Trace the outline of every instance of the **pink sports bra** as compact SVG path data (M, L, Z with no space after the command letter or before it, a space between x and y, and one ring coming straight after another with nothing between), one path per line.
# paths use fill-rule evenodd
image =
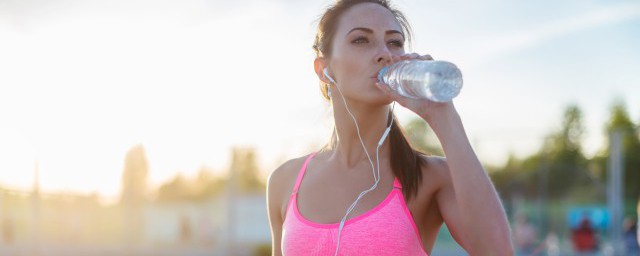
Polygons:
M397 178L394 178L394 188L380 204L367 212L358 216L347 219L342 230L340 242L339 255L391 255L395 256L402 255L427 255L423 248L417 227L405 202L400 183ZM310 221L300 214L297 205L297 193L308 164L315 154L309 156L300 170L292 193L290 197L285 218L283 225L282 242L281 246L284 256L301 255L334 255L336 248L339 223L326 224Z

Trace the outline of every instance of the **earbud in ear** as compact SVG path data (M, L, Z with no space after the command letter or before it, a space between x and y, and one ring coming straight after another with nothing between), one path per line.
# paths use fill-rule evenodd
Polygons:
M326 68L324 68L323 73L326 78L330 81L335 84L336 83L334 79L328 74L328 69Z

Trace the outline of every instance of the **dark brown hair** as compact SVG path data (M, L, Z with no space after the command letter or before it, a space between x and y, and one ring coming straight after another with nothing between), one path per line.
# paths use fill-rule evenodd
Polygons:
M408 199L417 194L418 188L422 179L421 166L426 165L425 156L426 154L413 148L407 139L395 116L390 117L394 119L389 136L390 144L390 159L392 171L401 183L403 187L403 195ZM407 39L411 41L411 28L405 16L399 11L395 9L385 0L338 0L325 11L318 24L318 28L313 47L317 57L330 57L332 52L332 41L335 35L340 16L353 6L362 3L373 3L378 4L389 10L399 22ZM325 150L337 147L337 136L334 130L329 144L325 146ZM320 88L322 94L325 99L329 101L328 92L328 85L321 83Z

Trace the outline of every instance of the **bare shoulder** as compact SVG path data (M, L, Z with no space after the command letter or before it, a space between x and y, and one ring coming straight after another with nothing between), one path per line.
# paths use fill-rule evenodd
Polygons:
M284 217L284 213L285 207L288 202L289 195L292 191L299 171L307 157L306 155L298 158L291 159L285 162L269 174L267 180L267 195L268 193L270 207L277 209L281 216Z
M450 173L446 158L441 156L423 156L423 160L426 164L422 166L421 170L423 174L423 183L427 183L431 186L435 186L436 188L440 188L449 184L452 182Z
M301 167L306 159L307 156L300 157L288 160L282 164L268 175L267 188L275 191L280 190L286 189L290 184L292 189L298 174L298 172Z

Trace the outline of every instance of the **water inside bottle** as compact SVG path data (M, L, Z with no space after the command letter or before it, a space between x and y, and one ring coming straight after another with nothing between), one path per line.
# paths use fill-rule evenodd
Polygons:
M424 98L430 96L431 91L426 89L429 87L423 85L426 83L428 84L430 79L430 74L426 73L424 79L409 79L404 81L404 86L398 86L397 90L399 94L403 95L403 96L416 99L419 98Z
M404 60L395 64L390 67L384 67L380 72L378 76L379 81L387 85L401 95L406 97L415 99L426 98L438 102L446 102L457 96L462 86L462 78L460 72L454 64L448 62L440 61L412 63L408 60Z

